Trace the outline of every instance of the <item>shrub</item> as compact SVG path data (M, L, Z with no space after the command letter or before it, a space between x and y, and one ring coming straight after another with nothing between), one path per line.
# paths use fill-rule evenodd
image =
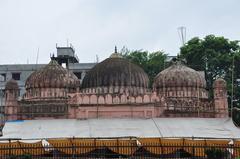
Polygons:
M206 154L208 159L224 159L226 157L227 153L227 152L220 149L213 148L205 150L205 154Z

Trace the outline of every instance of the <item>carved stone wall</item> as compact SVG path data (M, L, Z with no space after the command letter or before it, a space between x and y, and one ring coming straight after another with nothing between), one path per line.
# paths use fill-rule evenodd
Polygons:
M226 81L221 78L220 78L215 81L214 82L213 86L214 90L214 104L216 113L216 117L228 117L228 105L227 96Z
M46 99L52 99L56 100L58 98L62 98L67 97L67 90L64 88L34 88L32 89L32 88L30 89L26 92L24 96L24 100L39 101Z
M72 96L69 101L69 104L86 105L93 105L97 104L102 105L123 104L142 104L159 102L160 100L158 96L154 93L136 96L128 96L125 94L115 94L117 95L107 94L103 95L99 94L100 95L94 94L76 93L76 94L69 95Z
M19 105L18 102L19 92L19 88L17 82L13 80L11 80L7 82L5 89L5 104L4 111L5 119L8 120L17 120L18 110Z
M79 106L73 105L69 106L69 118L75 119L79 119L98 118L151 118L159 116L161 109L155 109L155 106L152 104L145 104L147 105L136 106L138 105L133 106L125 105L107 105L95 106L97 105L91 106L86 106L88 105L83 106Z

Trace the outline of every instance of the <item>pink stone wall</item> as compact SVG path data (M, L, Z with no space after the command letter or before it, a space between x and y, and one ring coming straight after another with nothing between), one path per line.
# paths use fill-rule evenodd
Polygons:
M92 105L97 104L105 105L120 104L142 104L159 102L160 100L156 93L142 95L140 96L128 96L124 94L115 95L107 94L103 95L89 94L77 93L73 95L71 95L71 97L69 100L69 104L73 104L84 105L88 104Z
M172 106L169 102L165 96L159 97L155 91L153 93L140 96L128 96L124 94L120 95L115 95L107 94L103 95L89 94L78 93L73 95L69 102L70 107L69 108L69 118L77 118L81 119L94 118L140 118L163 117L215 117L214 109L213 105L207 101L202 101L198 104L201 108L200 107L201 111L193 113L187 111L180 113L176 111L171 113L167 112L170 104L173 108L172 110L176 110L174 107L180 106L178 104L184 104L181 100L185 101L183 97L178 101L173 100ZM188 101L187 104L195 111L196 101ZM215 116L218 117L225 117L223 116ZM179 103L174 103L175 102L181 102Z
M207 99L208 97L208 93L204 88L200 88L196 89L198 88L182 87L176 87L172 88L174 87L169 87L167 88L159 88L158 91L159 96L172 97L183 97L196 98L200 98Z
M215 90L214 88L214 106L215 104L216 117L228 117L228 109L227 94L226 90L220 88L216 88Z
M5 109L4 111L5 115L5 119L8 120L17 120L18 118L18 100L17 102L18 94L18 90L6 90L5 101Z
M139 87L133 87L135 86L130 87L126 86L128 87L123 86L119 87L121 86L111 86L109 87L110 86L106 87L90 88L85 88L81 90L82 93L87 94L115 94L113 93L120 94L129 94L129 92L133 92L131 93L135 95L139 94L143 95L147 93L149 91L145 88Z
M102 105L100 106L80 106L82 107L71 106L69 110L69 118L85 119L92 118L149 118L156 117L155 109L153 105L131 106L133 105L117 105L119 106L113 105L112 106L106 105Z
M203 109L197 114L192 114L188 112L183 113L179 113L175 112L171 113L167 112L171 104L165 96L160 96L155 92L137 96L130 96L127 94L103 94L99 95L95 93L71 93L65 94L66 92L59 88L57 93L52 93L57 91L56 90L48 89L42 89L41 98L35 98L35 96L26 96L25 100L30 100L35 101L44 99L46 97L52 97L67 96L69 97L68 104L68 118L75 119L100 118L142 118L165 117L226 117L228 113L227 110L227 105L226 90L221 87L216 87L214 91L215 98L214 99L214 106L206 104L202 103ZM18 119L17 113L18 109L18 103L16 98L10 94L9 97L6 101L6 107L5 112L11 116L8 116L8 120L14 120ZM177 93L169 92L169 96L176 94ZM172 102L172 106L176 108L178 106ZM181 92L177 95L182 95L186 93ZM195 106L194 104L190 102L191 107ZM96 91L93 88L92 92ZM212 112L213 109L216 112ZM209 109L211 111L209 114ZM24 117L24 115L21 116Z
M221 81L216 80L214 83L214 103L216 115L216 117L228 117L228 105L227 96L226 83L225 85L224 81L220 80Z
M38 100L43 100L45 98L53 98L57 99L55 98L67 97L68 93L67 95L67 89L65 88L33 88L35 89L31 89L27 90L25 96L24 94L24 99L27 100L33 100L31 101Z

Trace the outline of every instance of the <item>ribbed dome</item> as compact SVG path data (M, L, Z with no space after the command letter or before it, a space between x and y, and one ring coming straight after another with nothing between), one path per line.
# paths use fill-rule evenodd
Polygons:
M19 88L17 81L16 81L13 79L12 79L8 81L5 86L5 90L18 90Z
M206 82L203 76L198 72L184 65L179 61L175 62L169 67L161 72L155 77L153 87L156 89L165 87L163 88L167 88L172 87L179 88L184 87L188 88L192 87L195 88L206 88Z
M227 85L225 80L222 78L218 78L214 81L213 86L213 88L226 88Z
M141 91L137 90L140 89L144 90L148 88L148 85L149 79L147 75L144 71L143 69L136 65L131 63L127 60L123 58L117 53L115 51L110 57L98 64L89 71L83 80L81 88L83 89L96 88L96 89L101 88L105 90L111 87L111 88L115 89L114 93L121 93L120 88L125 88L129 90L129 88L135 88L130 91L130 92L135 94L139 94ZM103 91L106 93L111 93L111 91L106 90L108 91ZM126 93L126 90L122 90L125 91Z
M33 73L27 78L25 85L26 89L35 88L69 88L67 87L74 88L80 85L78 84L80 83L77 77L71 72L70 72L58 64L57 61L53 60L51 60L48 65Z

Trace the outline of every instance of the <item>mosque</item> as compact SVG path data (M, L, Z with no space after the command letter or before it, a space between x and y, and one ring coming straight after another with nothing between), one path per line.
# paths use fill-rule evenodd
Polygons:
M236 156L240 156L239 146L240 142L240 129L236 127L228 116L228 109L226 81L220 77L213 82L213 99L209 98L209 94L206 88L206 81L203 73L193 70L180 61L173 60L170 66L162 71L154 78L153 85L149 87L149 78L142 68L132 63L127 59L123 58L116 50L108 58L97 64L89 70L81 81L77 77L72 71L63 67L56 58L52 57L49 63L32 73L25 82L25 93L21 96L18 83L12 79L5 84L5 104L4 111L6 121L0 139L6 143L0 144L0 156L9 155L10 151L6 151L6 145L9 149L13 148L11 153L16 155L28 153L33 155L56 154L47 151L46 145L52 146L60 154L72 156L77 155L94 154L98 150L105 153L105 149L121 155L132 156L144 149L148 152L143 154L165 155L176 153L180 149L179 145L189 146L183 150L194 156L206 156L205 151L206 146L221 146L229 147L234 143L235 149L231 152ZM175 148L167 147L174 144Z
M17 82L12 79L7 82L5 88L5 117L7 121L14 120L51 119L87 119L110 118L130 118L139 119L184 117L209 118L224 118L228 117L228 109L226 83L222 78L216 79L213 85L214 98L210 100L206 86L206 81L203 73L194 70L186 66L179 61L173 61L171 66L160 72L155 78L152 87L149 86L149 78L142 68L121 57L115 48L115 52L110 55L110 57L97 64L87 73L82 82L68 69L64 68L52 57L51 61L45 66L31 74L27 79L25 83L26 92L23 96L19 96L19 88Z

